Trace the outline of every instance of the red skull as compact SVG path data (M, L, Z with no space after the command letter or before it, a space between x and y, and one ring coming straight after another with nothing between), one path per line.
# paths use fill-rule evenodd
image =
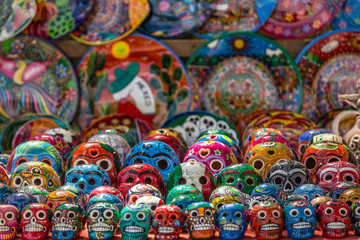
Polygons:
M24 207L22 211L21 217L20 226L22 230L22 238L25 240L42 240L46 238L48 234L51 224L51 220L52 214L51 210L47 205L43 204L36 203L32 203Z
M154 211L153 227L155 235L155 240L167 240L178 239L181 232L184 220L184 216L180 208L176 206L172 205L163 205L159 207Z
M326 191L330 191L336 183L344 181L348 181L358 183L360 183L360 174L359 170L354 164L346 162L337 162L335 163L330 163L326 164L319 168L316 174L316 181L317 185L324 189Z
M349 230L351 218L350 217L350 211L346 203L341 202L337 200L331 200L321 204L318 209L318 219L321 228L323 232L323 236L326 238L343 238L347 237Z
M163 179L161 173L157 169L152 166L148 164L135 164L125 168L125 169L121 170L118 176L118 190L120 190L124 198L126 197L126 194L131 187L139 183L151 185L159 189L163 196L165 196L165 188Z

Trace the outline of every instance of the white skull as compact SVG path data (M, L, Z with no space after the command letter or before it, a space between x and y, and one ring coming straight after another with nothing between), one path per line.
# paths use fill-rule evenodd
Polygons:
M180 134L185 141L186 141L187 134L186 133L185 129L181 126L177 126L173 128L174 130Z
M195 186L197 188L201 191L202 189L203 184L206 184L207 180L205 176L206 166L206 165L197 161L193 159L192 159L187 162L181 164L182 173L182 177L184 182L183 184Z
M188 117L185 122L191 122L195 124L195 125L199 127L200 123L200 117L197 115L192 115Z
M217 126L219 130L228 131L230 128L227 122L226 122L222 120L221 120L217 122Z
M217 129L217 123L215 119L216 118L214 118L210 116L203 116L202 118L201 116L200 123L200 133L204 132L205 131L210 130Z
M194 123L190 122L185 122L183 125L183 127L185 131L185 140L188 146L190 146L196 141L200 134L201 133L199 129Z

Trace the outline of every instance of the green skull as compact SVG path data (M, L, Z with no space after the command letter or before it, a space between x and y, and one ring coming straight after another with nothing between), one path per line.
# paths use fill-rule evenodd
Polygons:
M260 173L253 167L247 164L236 164L231 166L224 168L219 174L217 178L217 187L224 186L230 186L234 187L238 189L244 193L251 194L254 188L264 182L262 177Z
M146 240L148 236L148 232L149 232L152 220L152 211L147 206L140 204L133 204L127 206L121 211L120 218L120 228L123 240Z
M176 186L172 189L169 192L167 196L166 201L167 204L171 204L171 203L173 200L175 198L182 195L196 195L196 196L201 198L202 199L204 199L203 195L199 189L193 186L189 185L179 185L177 186ZM203 201L205 200L201 200Z

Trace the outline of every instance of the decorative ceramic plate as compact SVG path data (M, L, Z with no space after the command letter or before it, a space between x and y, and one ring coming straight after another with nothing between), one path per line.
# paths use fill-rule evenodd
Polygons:
M154 37L167 38L178 36L192 31L202 25L212 13L211 3L207 1L201 0L149 0L151 11L149 16L140 27L139 30Z
M214 39L201 46L190 58L187 63L187 67L191 82L193 107L197 109L206 109L221 116L227 116L232 124L237 125L239 121L245 114L249 114L254 111L266 108L278 108L296 112L300 111L302 102L302 82L296 65L292 58L281 46L269 39L260 35L251 33L239 33L235 34L224 35ZM209 94L213 96L221 93L222 96L227 96L221 100L219 95L215 103L211 101L212 106L207 106L206 102L210 99ZM261 108L258 103L252 101L256 99L262 102L267 98L270 102ZM249 86L242 83L248 81L253 88L251 93L243 91ZM259 84L259 80L263 85L266 81L266 86L262 86L261 90L256 88ZM238 91L242 96L234 96L233 91ZM231 70L228 74L221 73L222 70ZM222 84L213 84L220 79ZM249 96L251 95L256 98L250 101ZM232 84L226 88L225 84ZM261 93L265 93L265 96L261 97ZM245 108L252 106L252 108L247 109ZM212 108L217 104L217 108ZM234 65L235 61L238 66ZM237 89L233 89L236 85ZM233 78L236 77L236 82Z
M338 30L323 35L317 38L307 45L299 55L296 60L304 83L304 101L302 114L315 121L316 121L323 115L330 111L346 107L348 105L338 101L338 94L352 94L357 93L356 81L360 78L360 31L350 31Z
M316 128L315 123L303 116L299 114L291 112L285 111L274 111L272 112L264 113L249 123L248 127L244 131L242 137L243 142L246 140L248 133L258 128L272 128L278 130L294 144L296 145L300 137L304 131L311 129Z
M156 128L160 126L167 118L177 114L188 110L191 100L189 81L185 68L180 60L171 49L154 39L143 35L134 34L120 41L110 44L93 47L83 58L80 63L78 69L78 73L80 77L82 96L78 118L79 125L83 128L94 118L112 113L119 113L148 121Z
M80 25L76 31L70 34L76 40L89 45L107 44L121 39L125 37L135 30L146 18L151 10L147 0L95 0L92 10L84 22Z
M49 42L41 38L30 36L18 36L0 44L0 120L5 121L21 114L31 112L38 113L53 114L68 122L72 121L78 108L79 96L79 88L76 74L69 60L62 52Z
M57 39L75 30L75 28L81 24L85 19L91 10L94 2L94 0L67 0L63 1L55 0L37 0L38 4L38 9L37 13L32 22L25 31L25 33L38 36L43 38L50 39Z
M205 24L200 27L196 32L202 37L209 39L220 35L224 33L237 32L255 32L265 23L272 13L277 3L277 0L215 0L211 6L213 7L213 13Z
M339 15L334 19L332 23L335 28L337 29L356 28L360 28L360 1L358 0L346 0L346 1Z
M339 13L341 8L345 1L346 0L331 0L333 1L325 0L279 0L277 5L272 15L260 30L265 34L273 38L285 38L287 39L302 38L310 36L319 31L331 23L335 16Z
M36 13L37 7L36 0L2 0L0 4L0 42L4 41L13 37L20 33L30 24Z
M192 145L204 131L216 129L222 130L227 132L235 139L238 144L240 143L240 138L237 131L235 127L231 125L228 121L220 117L210 113L201 111L193 111L176 115L166 121L161 127L164 128L172 128L181 134L188 146Z

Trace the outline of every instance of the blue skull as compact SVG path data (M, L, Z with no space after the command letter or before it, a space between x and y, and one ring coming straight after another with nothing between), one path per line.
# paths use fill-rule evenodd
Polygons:
M322 196L325 196L325 194L324 190L320 187L316 185L312 184L305 184L296 188L293 194L298 195L304 196L307 200L309 202L311 202L314 198Z
M125 167L132 165L132 164L143 163L151 165L159 170L161 173L165 183L166 184L169 174L173 171L176 166L180 164L180 160L174 150L167 144L163 142L159 141L146 141L139 143L133 147L131 151L127 157L125 161Z
M14 193L12 189L8 186L2 183L0 183L0 204L4 203L5 199L10 196L10 195Z
M254 189L251 194L251 197L257 196L261 196L265 195L273 197L279 202L284 197L284 193L282 189L276 185L268 183L263 183L265 184L261 184L254 188Z
M305 201L296 201L289 204L284 208L283 212L285 220L285 226L288 232L288 236L293 239L309 239L313 237L317 221L315 215L315 210L312 204Z
M123 204L119 198L109 193L101 193L95 195L89 199L88 208L89 208L93 205L99 202L108 203L109 203L117 207L119 211L119 215L123 207Z
M234 240L243 238L246 231L249 219L249 212L245 206L241 204L237 203L231 203L222 206L219 210L218 215L218 222L217 222L219 230L219 235L220 239L225 240Z
M110 178L106 171L102 168L96 165L90 164L86 164L82 165L79 165L70 169L66 174L65 179L65 184L79 187L82 190L87 194L90 194L92 190L100 186L111 186Z

